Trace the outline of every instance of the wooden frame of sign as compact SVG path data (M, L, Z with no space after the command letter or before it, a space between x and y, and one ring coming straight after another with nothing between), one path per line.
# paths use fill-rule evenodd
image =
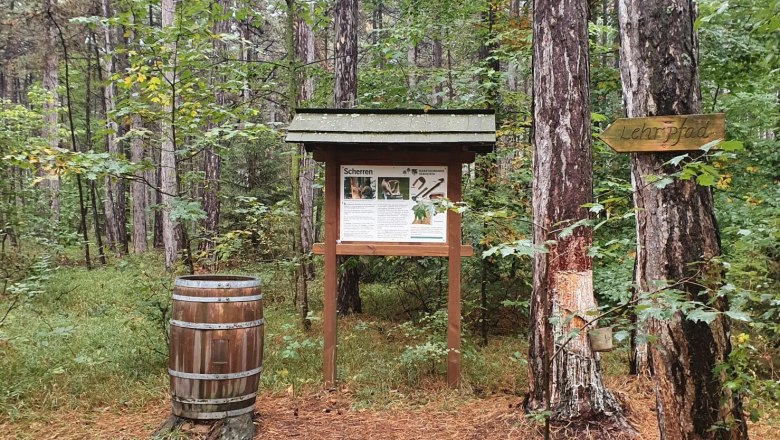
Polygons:
M394 229L391 240L382 240L383 232L376 233L378 240L365 239L342 240L342 205L346 196L344 172L351 170L347 166L381 169L402 168L404 173L427 167L447 173L437 183L446 183L446 198L453 202L460 202L463 164L473 162L476 154L491 151L495 142L494 113L485 111L349 110L299 110L288 131L287 142L303 142L308 152L313 150L314 160L325 163L325 220L324 243L314 244L313 253L324 255L323 360L323 375L326 388L334 388L337 383L336 364L337 342L337 256L342 255L400 256L431 256L448 258L447 383L454 388L459 384L461 372L460 339L461 327L461 257L473 255L472 247L461 243L461 220L459 214L451 210L446 212L446 226L438 229L441 235L408 241ZM406 180L405 195L398 193L397 198L410 199L410 180ZM380 188L369 188L372 201L380 198ZM401 202L394 205L402 207L401 217L411 210Z

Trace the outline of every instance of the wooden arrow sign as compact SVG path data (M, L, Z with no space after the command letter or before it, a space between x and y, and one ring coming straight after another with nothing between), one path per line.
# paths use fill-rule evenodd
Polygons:
M652 152L685 151L696 150L709 143L724 138L724 117L723 113L700 115L678 115L636 118L623 118L617 120L606 128L599 138L617 152L627 153L638 152Z

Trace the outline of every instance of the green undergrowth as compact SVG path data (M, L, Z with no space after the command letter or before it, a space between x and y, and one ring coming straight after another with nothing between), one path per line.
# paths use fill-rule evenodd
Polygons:
M120 404L125 405L141 404L158 397L167 384L162 373L166 364L164 338L159 326L146 312L146 303L155 292L143 291L137 284L138 264L130 271L126 262L123 268L107 268L89 271L81 268L61 268L54 271L44 290L25 305L12 311L0 329L0 384L0 418L17 418L42 409Z
M139 408L145 404L167 399L167 341L165 331L170 305L171 276L161 270L160 256L151 253L142 257L128 257L91 271L67 263L71 260L54 260L51 275L42 290L22 306L13 310L0 328L0 423L34 418L62 409L81 411L106 407ZM446 365L445 332L446 314L439 312L407 322L390 319L397 304L389 290L379 285L366 285L363 294L368 313L339 319L337 360L340 391L357 408L421 405L437 402L445 406L461 400L499 393L521 395L526 389L526 347L523 336L492 336L486 348L476 345L477 337L466 330L463 337L463 382L459 391L453 392L446 387ZM320 392L322 381L321 287L316 281L312 287L312 330L304 332L291 302L292 292L286 275L273 266L246 266L227 271L258 275L263 281L263 293L266 298L264 368L261 378L260 392L298 396Z

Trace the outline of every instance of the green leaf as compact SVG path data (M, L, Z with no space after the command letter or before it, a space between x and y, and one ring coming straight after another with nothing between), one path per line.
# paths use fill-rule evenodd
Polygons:
M483 259L491 256L495 254L499 250L499 246L493 246L482 253L482 257Z
M699 175L698 175L696 180L699 185L704 186L710 186L714 185L715 181L715 177L712 175L708 173L703 173Z
M721 143L721 139L717 139L707 143L700 147L698 148L703 151L708 152L714 147L720 143Z
M585 225L590 221L587 219L581 219L574 223L561 230L560 235L559 233L559 238L565 238L571 235L576 228L583 225Z
M675 157L668 161L669 164L677 166L680 162L689 157L689 154L685 153L687 154L680 155Z
M720 143L720 149L727 152L738 151L744 150L744 146L743 142L735 140L731 140L729 141L725 141Z
M655 186L660 189L663 189L670 184L675 180L671 177L667 176L662 178L661 178L654 182L654 186Z
M750 316L743 312L735 310L731 310L723 312L725 315L734 320L736 320L746 322L750 322L751 320Z
M715 311L709 311L701 308L697 308L690 311L687 315L687 319L694 322L703 322L708 324L716 319L719 313Z
M613 336L614 339L618 342L620 342L627 339L630 335L629 331L622 330L621 331L615 332Z
M604 210L604 206L602 204L598 203L592 203L590 207L589 211L594 213L598 213Z

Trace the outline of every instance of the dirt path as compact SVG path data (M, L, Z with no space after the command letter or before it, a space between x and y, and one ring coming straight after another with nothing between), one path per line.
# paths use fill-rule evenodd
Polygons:
M256 420L256 439L344 440L491 439L539 439L538 429L519 410L520 399L516 396L501 394L480 398L472 398L454 395L422 406L363 410L351 409L350 395L321 393L294 399L286 395L272 395L267 393L260 396L256 406L259 416ZM28 424L0 425L0 439L52 439L65 440L104 439L121 440L148 439L150 434L169 413L168 400L160 400L141 409L109 408L96 409L87 413L64 412L53 414L51 419ZM648 381L623 378L611 380L610 386L629 409L628 417L639 432L638 439L658 439L655 423L654 403ZM771 440L780 438L780 428L764 424L751 426L751 438L755 440ZM185 424L179 439L202 439L208 433L209 425ZM607 439L604 435L593 436L597 426L578 428L576 439L594 438Z

